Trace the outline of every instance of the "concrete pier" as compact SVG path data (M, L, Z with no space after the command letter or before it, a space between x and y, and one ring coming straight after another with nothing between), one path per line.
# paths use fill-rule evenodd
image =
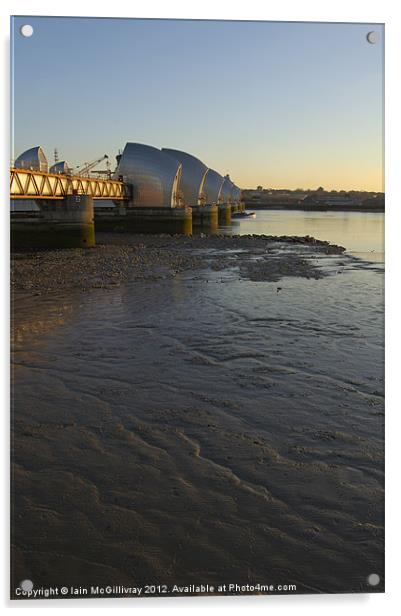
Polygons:
M120 206L111 211L105 212L95 212L95 229L99 231L109 231L139 233L168 233L189 235L192 234L192 212L191 208L182 207L172 208L163 207L159 208L152 208L148 207L142 208L122 207Z
M217 231L218 227L218 207L215 205L206 205L204 206L192 206L192 218L194 227L201 227L206 229L210 231Z
M231 218L232 206L229 204L219 204L218 207L218 218L219 224L225 225L229 225L231 222Z
M38 200L37 202L41 210L40 215L34 219L21 219L11 220L11 250L64 248L74 248L78 247L87 248L93 247L95 243L94 212L92 195L69 195L64 199Z

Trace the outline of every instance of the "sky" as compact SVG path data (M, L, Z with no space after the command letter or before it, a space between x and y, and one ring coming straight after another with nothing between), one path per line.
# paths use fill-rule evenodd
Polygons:
M241 188L263 187L316 189L319 185L328 190L383 190L383 49L384 29L383 25L310 23L27 17L15 17L12 21L12 108L13 114L12 159L30 147L42 144L50 164L54 162L54 148L58 149L59 157L75 166L108 154L112 160L128 141L184 150L198 157L208 166L230 176ZM30 39L20 35L20 27L28 22L35 30ZM379 34L379 42L370 45L365 36L372 30Z

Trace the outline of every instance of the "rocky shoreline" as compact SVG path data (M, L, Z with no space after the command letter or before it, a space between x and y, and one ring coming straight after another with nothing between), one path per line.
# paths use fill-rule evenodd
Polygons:
M296 276L308 278L321 278L324 274L316 263L312 263L310 257L318 255L338 255L344 252L345 248L311 237L252 235L210 235L202 234L194 236L170 235L133 235L114 233L98 233L96 247L91 249L67 249L14 253L11 257L11 286L13 291L32 291L35 295L59 290L76 289L112 288L130 280L142 280L172 278L185 271L206 268L216 271L236 267L241 277L256 281L278 281L284 276Z

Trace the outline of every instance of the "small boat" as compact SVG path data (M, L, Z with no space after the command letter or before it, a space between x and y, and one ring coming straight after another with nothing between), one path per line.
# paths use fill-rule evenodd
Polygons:
M232 217L237 218L255 218L256 216L256 212L252 212L244 211L242 212L236 212L232 214Z

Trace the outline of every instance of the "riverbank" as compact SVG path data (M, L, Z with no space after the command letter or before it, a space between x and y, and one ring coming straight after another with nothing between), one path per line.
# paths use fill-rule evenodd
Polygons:
M243 235L182 237L100 234L98 247L88 250L65 250L13 255L14 336L12 374L13 400L13 491L12 590L22 579L32 579L37 587L167 584L167 594L174 584L295 584L299 593L383 591L383 583L370 589L366 580L373 571L383 578L383 458L382 277L377 267L343 252L343 248L310 238Z
M184 271L210 267L215 271L237 266L242 277L256 280L277 281L283 276L298 276L308 278L318 278L323 275L318 265L307 258L318 255L341 254L346 249L311 237L252 235L233 236L223 235L174 236L164 235L133 235L113 233L99 233L96 247L89 249L67 249L13 254L11 260L11 284L14 291L22 290L40 294L57 290L78 289L113 288L130 279L146 280L172 278Z

